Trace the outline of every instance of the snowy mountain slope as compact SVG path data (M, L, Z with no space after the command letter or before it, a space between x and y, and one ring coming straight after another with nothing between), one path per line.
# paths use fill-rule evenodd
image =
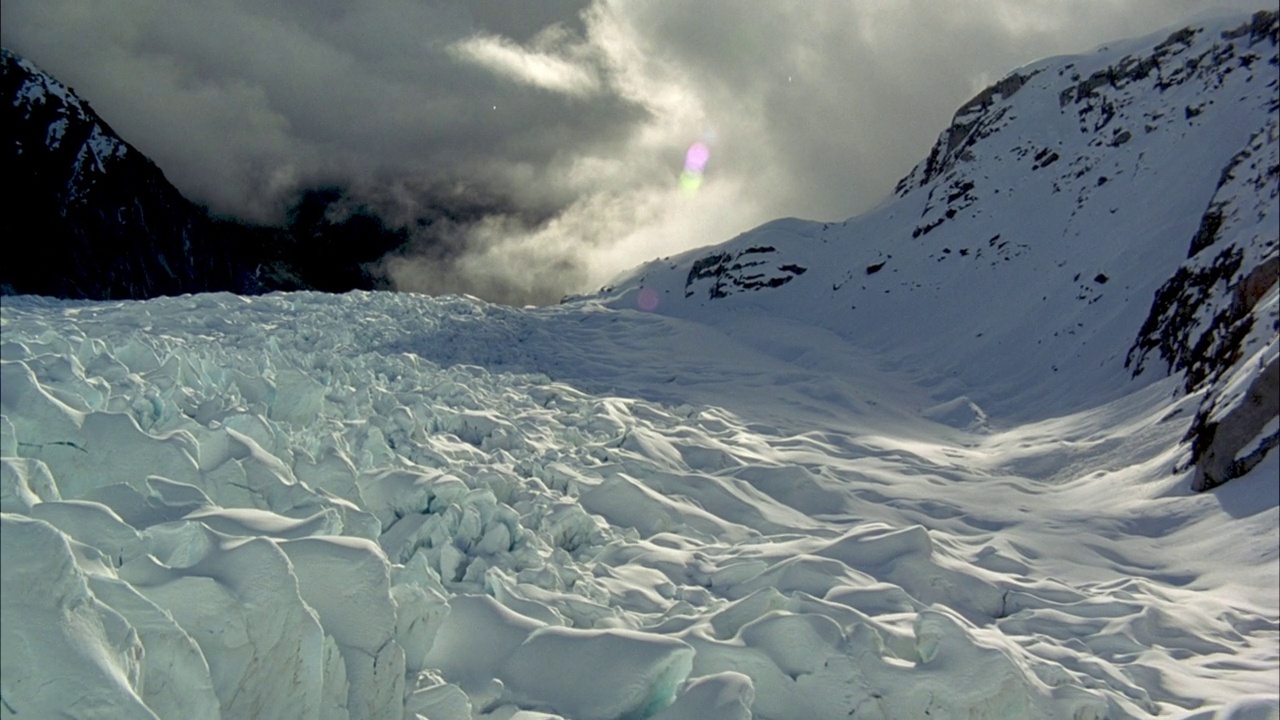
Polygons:
M1193 446L1190 462L1196 466L1195 489L1206 490L1243 474L1280 442L1274 419L1280 414L1280 351L1275 340L1280 327L1280 260L1277 210L1280 202L1280 101L1273 97L1270 119L1224 169L1212 202L1206 211L1185 261L1159 291L1125 365L1135 364L1137 374L1154 350L1173 369L1183 371L1187 392L1207 388L1188 438Z
M1029 399L1052 398L1054 411L1075 411L1130 391L1135 368L1187 369L1199 338L1172 339L1193 329L1161 321L1153 300L1192 254L1195 268L1248 246L1246 257L1223 278L1230 285L1276 256L1275 178L1277 67L1277 14L1262 13L1112 45L1087 55L1047 59L1018 70L962 106L929 155L898 186L894 197L875 211L838 224L787 220L770 223L720 246L649 264L607 292L616 307L637 307L642 290L657 312L712 322L761 309L826 327L860 346L886 350L936 386L940 403L966 394L994 416L1024 418ZM1212 299L1177 301L1175 316L1199 316L1230 302L1231 290L1203 283ZM1273 267L1248 313L1274 337ZM1233 347L1215 356L1220 376L1232 361L1257 352ZM1212 249L1189 249L1216 227Z
M609 294L534 311L402 294L204 295L112 304L7 296L0 307L0 716L671 720L902 718L1270 718L1279 715L1280 454L1247 444L1238 451L1258 462L1212 493L1192 493L1184 437L1198 422L1231 425L1274 353L1275 288L1265 284L1274 209L1273 134L1255 132L1275 117L1274 20L1237 18L1193 32L1129 42L1089 56L1039 62L970 103L890 204L840 226L781 219L715 249L649 265ZM1198 376L1176 358L1199 359L1199 338L1240 348Z

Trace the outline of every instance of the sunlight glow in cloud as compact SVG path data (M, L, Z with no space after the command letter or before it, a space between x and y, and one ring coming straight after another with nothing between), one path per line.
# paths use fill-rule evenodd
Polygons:
M505 38L489 35L477 35L458 42L449 47L451 52L456 58L476 64L513 81L573 96L587 96L599 90L600 84L593 72L582 65L555 55L528 50Z

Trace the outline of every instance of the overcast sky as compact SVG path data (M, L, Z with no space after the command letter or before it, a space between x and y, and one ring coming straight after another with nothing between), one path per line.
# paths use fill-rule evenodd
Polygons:
M1016 67L1050 55L1087 51L1109 40L1147 34L1215 9L1275 7L1273 0L613 0L4 0L0 25L3 45L27 57L75 89L128 141L150 156L187 196L223 214L276 223L302 188L338 184L397 224L432 219L418 234L424 258L390 265L399 288L428 292L465 292L504 302L552 302L566 292L590 290L639 261L721 241L775 216L844 219L877 203L921 159L960 103ZM687 148L702 141L711 153L697 191L679 188Z

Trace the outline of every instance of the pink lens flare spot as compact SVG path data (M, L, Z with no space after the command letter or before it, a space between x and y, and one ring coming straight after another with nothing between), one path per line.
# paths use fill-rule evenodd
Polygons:
M637 305L642 311L650 312L656 309L659 304L659 297L658 293L655 289L648 287L642 287L639 291L637 298Z
M698 141L691 145L686 154L685 169L691 171L700 173L704 170L710 155L709 147L704 143Z

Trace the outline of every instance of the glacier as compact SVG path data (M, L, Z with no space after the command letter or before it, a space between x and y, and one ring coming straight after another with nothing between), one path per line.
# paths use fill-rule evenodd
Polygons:
M4 712L109 717L565 718L1036 717L1154 717L1267 692L1275 680L1276 456L1211 495L1192 494L1173 466L1194 396L1169 402L1171 378L1083 412L997 429L961 429L930 419L928 393L835 337L805 338L806 355L788 362L688 320L608 307L597 300L532 311L497 307L473 299L357 293L193 296L111 304L7 297L3 307Z
M0 306L0 717L591 720L820 720L849 718L1246 719L1280 716L1280 454L1267 446L1276 422L1249 428L1236 456L1252 463L1227 483L1198 493L1189 431L1233 416L1280 353L1275 327L1280 290L1265 278L1276 251L1276 15L1230 18L1023 67L963 106L930 155L879 209L840 224L780 219L721 245L642 265L599 293L544 308L510 308L469 298L380 293L203 294L116 303L6 296ZM1204 373L1189 369L1200 343L1223 348Z

